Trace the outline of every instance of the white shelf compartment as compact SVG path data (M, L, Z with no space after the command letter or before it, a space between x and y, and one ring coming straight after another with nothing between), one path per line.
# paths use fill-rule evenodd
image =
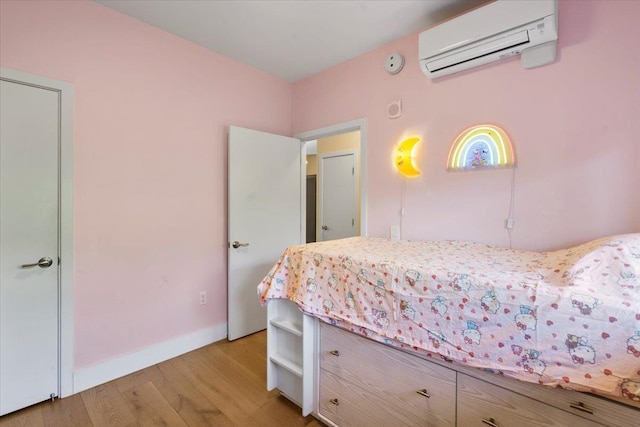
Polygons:
M270 356L270 360L274 363L290 372L299 377L302 377L303 374L302 365L284 356L277 354Z
M280 390L281 394L300 406L304 417L313 411L314 400L314 361L313 356L318 338L317 325L313 318L304 315L295 303L285 299L274 299L269 301L267 308L268 315L267 332L267 389L272 391L275 387Z
M281 318L275 318L270 320L270 323L275 327L286 331L296 336L301 337L303 336L303 332L301 326L300 326L289 319Z

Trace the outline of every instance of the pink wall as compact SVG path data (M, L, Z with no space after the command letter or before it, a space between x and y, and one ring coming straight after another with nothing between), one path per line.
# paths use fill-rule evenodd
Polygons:
M73 83L75 87L74 184L74 219L75 369L81 368L207 327L226 322L226 126L231 124L290 135L292 85L88 1L2 1L0 8L0 62L2 66ZM198 300L200 290L208 290L209 304L200 307Z
M560 28L559 55L556 63L533 70L523 70L518 57L433 81L422 74L417 62L418 36L414 34L295 84L293 95L293 129L296 133L358 118L366 118L368 122L368 235L388 236L389 225L400 223L402 180L391 167L391 150L403 135L416 134L422 137L419 165L423 172L420 178L407 181L404 237L412 239L463 239L503 245L510 241L503 225L509 210L512 170L447 173L444 165L454 137L470 125L490 122L503 127L513 140L518 160L515 191L513 247L538 250L555 248L610 234L640 231L640 72L640 27L637 22L640 11L640 1L566 1L559 4ZM387 74L383 66L386 54L398 52L405 56L405 68L395 76ZM386 105L398 97L402 99L404 115L396 120L386 119Z
M368 206L369 236L388 235L388 225L399 223L402 181L391 168L391 148L403 134L416 133L423 137L420 156L421 177L408 182L404 237L418 239L457 238L505 245L508 241L503 225L508 212L511 170L448 174L443 167L452 140L467 125L489 121L504 127L513 139L517 153L514 246L533 249L552 248L608 234L640 231L640 169L636 164L640 156L640 47L640 29L634 18L640 15L640 2L560 2L560 55L557 63L535 70L523 70L516 58L432 82L418 70L416 34L292 85L90 2L1 1L0 6L0 65L75 84L74 216L75 369L86 367L148 346L226 321L225 127L232 124L283 134L297 133L363 117L368 119ZM405 70L390 77L382 68L386 54L397 51L406 56ZM386 104L401 97L405 114L396 120L386 119ZM199 291L209 291L209 305L198 306Z

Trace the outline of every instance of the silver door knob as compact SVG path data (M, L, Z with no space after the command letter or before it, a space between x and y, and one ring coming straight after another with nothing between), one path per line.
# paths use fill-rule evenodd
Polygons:
M324 229L325 231L329 229L329 227L325 225L324 225L321 227L323 231Z
M240 243L239 241L235 241L232 243L232 247L236 249L240 247L245 247L249 246L249 243Z
M29 264L25 264L21 265L21 268L31 268L37 266L41 267L42 268L46 268L50 267L53 263L53 260L49 257L43 257L36 263Z

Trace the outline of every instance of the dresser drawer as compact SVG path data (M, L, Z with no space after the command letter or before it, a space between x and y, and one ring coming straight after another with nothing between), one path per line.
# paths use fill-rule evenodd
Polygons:
M538 401L466 375L458 373L458 384L457 421L459 426L470 427L482 427L495 426L502 427L515 426L522 427L547 426L570 427L593 427L602 425L576 415L547 405Z
M323 325L321 335L320 366L324 372L320 382L321 390L324 386L323 377L331 378L336 377L349 388L356 388L369 395L374 396L382 407L401 413L403 417L416 421L418 425L455 426L456 384L456 372L415 356L334 327ZM400 415L396 414L395 419Z
M390 424L393 422L393 416L378 397L361 389L329 372L321 369L320 374L319 409L319 413L340 427L359 426L370 426Z
M615 427L640 427L640 407L630 405L634 402L629 401L625 404L614 400L582 392L550 387L519 381L499 375L485 373L476 370L472 371L467 369L466 373L481 380L549 405L606 426Z
M320 370L319 414L340 427L357 426L390 426L394 425L411 426L427 426L431 427L454 426L454 418L447 422L431 417L426 406L419 414L415 411L408 411L406 405L398 404L397 397L390 402L343 379L328 371ZM451 404L452 410L455 406L454 400Z

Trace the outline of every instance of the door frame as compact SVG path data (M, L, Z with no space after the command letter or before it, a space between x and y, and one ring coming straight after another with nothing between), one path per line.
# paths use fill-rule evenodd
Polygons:
M323 204L324 188L323 184L324 164L325 159L329 157L336 157L348 155L353 155L354 167L358 164L358 152L352 148L348 150L344 150L333 152L325 153L317 157L318 163L318 189L317 196L318 204L316 209L321 215L317 215L316 234L316 240L319 241L318 237L322 232L322 226L324 222L324 208ZM356 201L354 206L356 210L356 214L357 216L358 204L357 206L358 181L356 178L352 189L353 193L353 197Z
M58 251L60 259L58 274L58 397L65 397L73 394L73 251L73 131L74 89L73 84L2 67L0 67L0 78L5 81L23 84L42 89L57 92L59 105L58 167Z
M360 219L359 236L367 236L367 212L366 208L367 204L367 176L366 159L367 137L367 120L362 118L340 123L326 127L298 133L293 136L303 142L325 138L336 135L356 131L360 131L360 151L355 155L359 157L360 165L360 175L359 179L360 185ZM306 221L306 203L305 205L306 194L302 195L302 215ZM305 165L304 160L306 157L306 148L303 143L303 150L301 158L303 166ZM301 180L306 180L306 174L301 174ZM306 188L303 184L303 188L306 193Z

